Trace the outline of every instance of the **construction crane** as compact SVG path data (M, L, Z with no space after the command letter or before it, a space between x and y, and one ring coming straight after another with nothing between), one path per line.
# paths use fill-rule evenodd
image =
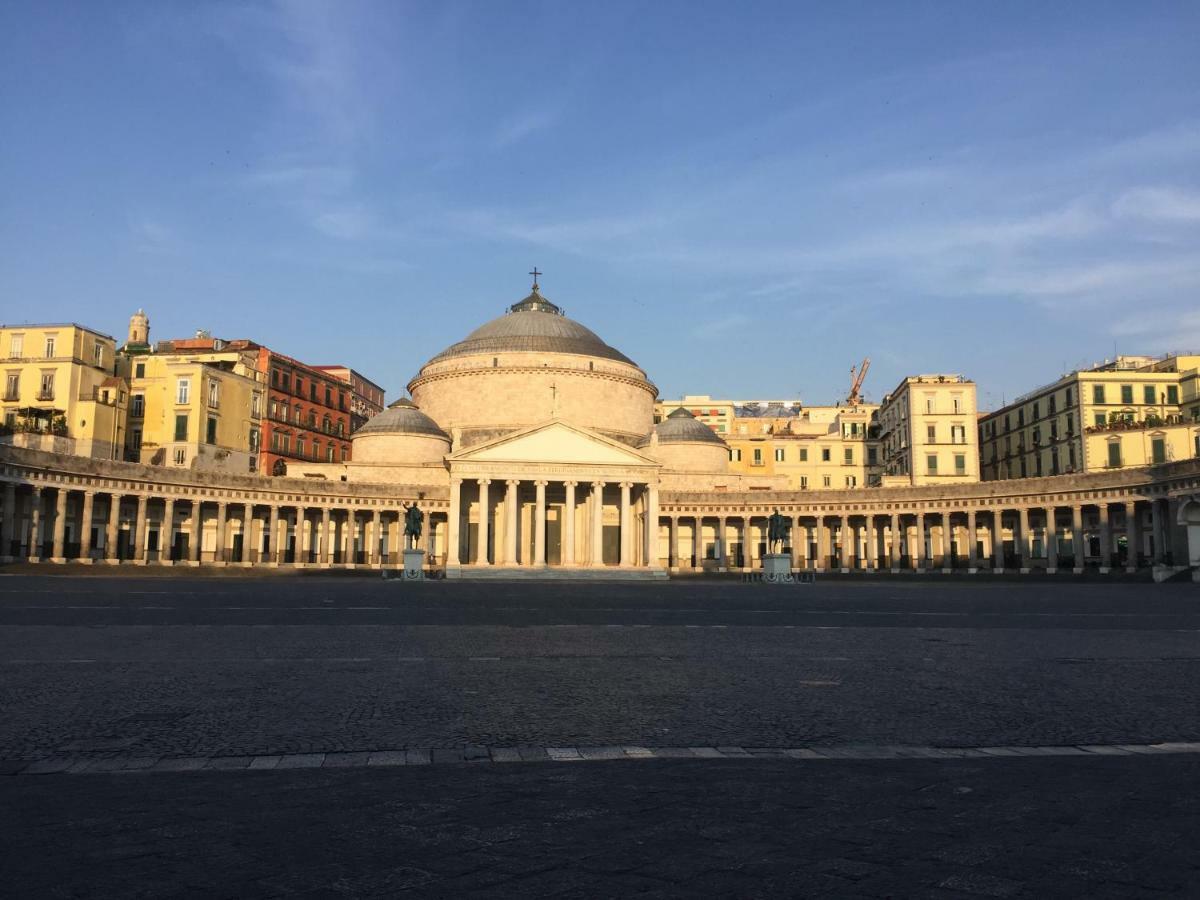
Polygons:
M870 359L865 357L860 366L856 368L852 366L850 373L852 377L852 383L850 391L846 401L848 406L852 407L856 407L860 405L862 401L862 394L861 389L870 366Z

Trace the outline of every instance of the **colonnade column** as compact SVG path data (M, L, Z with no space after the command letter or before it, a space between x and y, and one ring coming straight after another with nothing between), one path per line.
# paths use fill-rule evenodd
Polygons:
M1084 541L1082 517L1082 507L1077 504L1071 508L1072 514L1072 532L1073 566L1075 573L1082 573L1085 567L1084 556Z
M354 552L354 543L357 524L357 513L354 507L346 508L346 512L341 541L342 547L342 564L353 566L357 562Z
M461 505L461 479L451 479L450 486L450 507L448 525L447 567L456 567L460 565L460 521L462 512Z
M189 544L189 562L199 563L201 556L202 530L202 501L197 498L191 501L191 534Z
M372 522L372 532L371 545L369 559L371 565L376 566L381 564L382 520L382 512L377 509L373 511Z
M489 535L489 487L492 480L482 477L478 482L479 510L479 523L477 531L478 548L474 562L478 565L489 565L488 551Z
M277 566L279 559L279 505L272 504L269 508L269 516L267 530L267 557L264 561Z
M660 517L658 487L652 483L646 486L646 539L647 546L646 565L653 567L658 566L660 543L659 516Z
M1138 565L1141 546L1141 538L1137 512L1136 501L1128 501L1124 503L1125 513L1125 524L1127 553L1126 566L1128 572L1135 572Z
M1166 542L1165 535L1166 531L1163 525L1163 517L1159 500L1154 499L1150 500L1152 548L1152 564L1159 565L1165 563Z
M105 559L113 563L119 562L117 553L118 549L118 538L121 498L119 494L110 494L109 511L106 529L105 546Z
M992 515L992 571L1001 572L1005 568L1003 534L1003 510L995 510Z
M624 567L631 565L631 536L632 527L631 494L632 482L620 482L620 519L619 552L619 566Z
M1106 573L1110 570L1112 561L1112 538L1109 509L1107 501L1103 501L1098 506L1098 510L1100 534L1100 559L1099 564L1101 573Z
M967 512L968 532L968 565L969 571L974 571L978 568L977 531L977 524L976 513L973 509Z
M890 570L894 573L899 571L901 554L900 527L900 516L897 514L892 514L890 518L890 540L891 544L890 565Z
M724 571L727 567L726 533L727 525L727 519L723 516L718 516L718 532L716 540L716 558L719 571Z
M160 525L160 533L159 542L160 546L159 557L159 563L172 560L174 508L174 498L166 498L164 502L164 508L162 521Z
M672 571L676 570L679 566L678 553L678 523L679 517L675 515L668 516L668 546L667 561L668 569Z
M548 482L544 480L535 481L536 494L534 548L534 565L541 567L546 566L546 489Z
M40 534L41 522L42 488L34 486L31 493L30 522L30 535L28 543L28 558L32 561L40 560L41 548Z
M147 511L147 498L140 495L137 499L136 515L134 531L132 533L133 545L131 555L134 562L140 564L146 562L146 550L148 526Z
M703 568L703 518L699 513L694 518L693 545L693 565L694 569L699 570Z
M752 567L752 532L753 528L752 523L752 516L748 514L743 519L742 552L742 568L749 571Z
M64 553L66 517L68 493L65 488L59 487L56 492L55 516L53 530L52 561L61 562L65 561Z
M1057 571L1057 566L1056 508L1052 506L1046 506L1045 550L1047 565L1047 571Z
M814 528L815 532L816 556L814 562L814 569L821 571L825 570L827 563L827 559L825 551L825 528L822 514L818 514L815 518Z
M319 551L317 559L318 563L323 566L327 566L331 563L329 546L330 544L330 509L324 506L321 511L321 520L319 530Z
M1022 507L1018 509L1020 535L1019 540L1013 539L1019 552L1019 565L1021 573L1028 573L1030 566L1030 541L1028 507Z
M591 565L596 567L604 565L603 554L603 494L605 482L597 481L592 483L592 542Z
M865 530L867 543L866 564L866 568L870 571L877 571L879 567L878 545L876 537L875 520L874 514L871 514L866 517L866 526Z
M227 537L226 533L227 513L227 503L221 500L217 505L216 533L215 540L214 561L223 565L226 561L226 551Z
M915 524L916 532L915 545L916 543L915 553L912 552L910 547L910 555L914 559L916 571L923 571L925 567L926 552L925 537L925 517L923 513L917 513Z
M518 490L520 482L516 480L507 480L506 485L507 489L505 503L506 522L505 533L505 554L504 561L509 565L517 565L517 554Z
M563 566L574 566L576 562L575 556L576 544L576 493L577 481L566 481L565 488L564 522L561 532L561 546L560 561Z
M797 515L792 518L791 557L791 566L794 570L802 568L801 545L802 538L806 540L807 535L801 523L801 517Z
M9 562L13 560L12 547L17 519L15 514L16 494L16 489L13 483L9 482L4 485L3 515L0 519L0 561Z
M86 562L91 562L92 543L91 534L95 495L95 491L84 491L80 520L80 543L79 558ZM6 550L0 541L0 555L6 554Z
M850 571L853 562L852 553L853 544L856 540L856 535L849 515L840 517L839 533L840 539L840 568L844 571Z

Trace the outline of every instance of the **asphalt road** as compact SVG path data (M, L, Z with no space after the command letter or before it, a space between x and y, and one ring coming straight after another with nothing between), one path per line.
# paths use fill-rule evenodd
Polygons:
M402 583L343 578L85 578L0 576L0 754L6 773L46 758L80 760L328 756L349 760L407 748L462 759L462 748L915 746L948 747L1139 744L1200 741L1200 590L1189 584L831 582L789 587L703 581L621 585ZM0 893L67 896L196 894L225 896L510 893L618 896L645 890L662 894L928 896L1155 896L1200 893L1196 847L1198 755L973 760L862 760L698 759L221 772L54 775L0 778L4 864Z

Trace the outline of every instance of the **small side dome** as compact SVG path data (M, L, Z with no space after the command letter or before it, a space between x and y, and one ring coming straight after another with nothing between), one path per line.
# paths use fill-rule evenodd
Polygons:
M389 405L387 409L370 419L355 432L355 436L375 434L400 434L425 435L449 440L449 436L428 416L407 398L402 398Z
M681 407L675 410L653 429L659 444L694 443L714 444L725 448L725 441L709 427L695 418L687 409ZM639 444L640 448L650 444L649 434Z

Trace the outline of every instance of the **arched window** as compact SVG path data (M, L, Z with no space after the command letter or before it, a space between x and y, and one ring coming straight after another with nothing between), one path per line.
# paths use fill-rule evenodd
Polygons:
M302 415L302 410L299 404L297 404L293 407L294 421L297 424L301 424L303 420Z
M272 476L286 476L287 472L287 467L286 462L282 459L277 459L272 466Z
M311 430L316 430L317 424L317 419L315 411L310 410L308 416L308 425Z
M344 436L345 423L340 419L337 424L337 432L338 436Z
M332 432L332 423L331 419L328 415L324 415L322 423L322 430L328 434Z

